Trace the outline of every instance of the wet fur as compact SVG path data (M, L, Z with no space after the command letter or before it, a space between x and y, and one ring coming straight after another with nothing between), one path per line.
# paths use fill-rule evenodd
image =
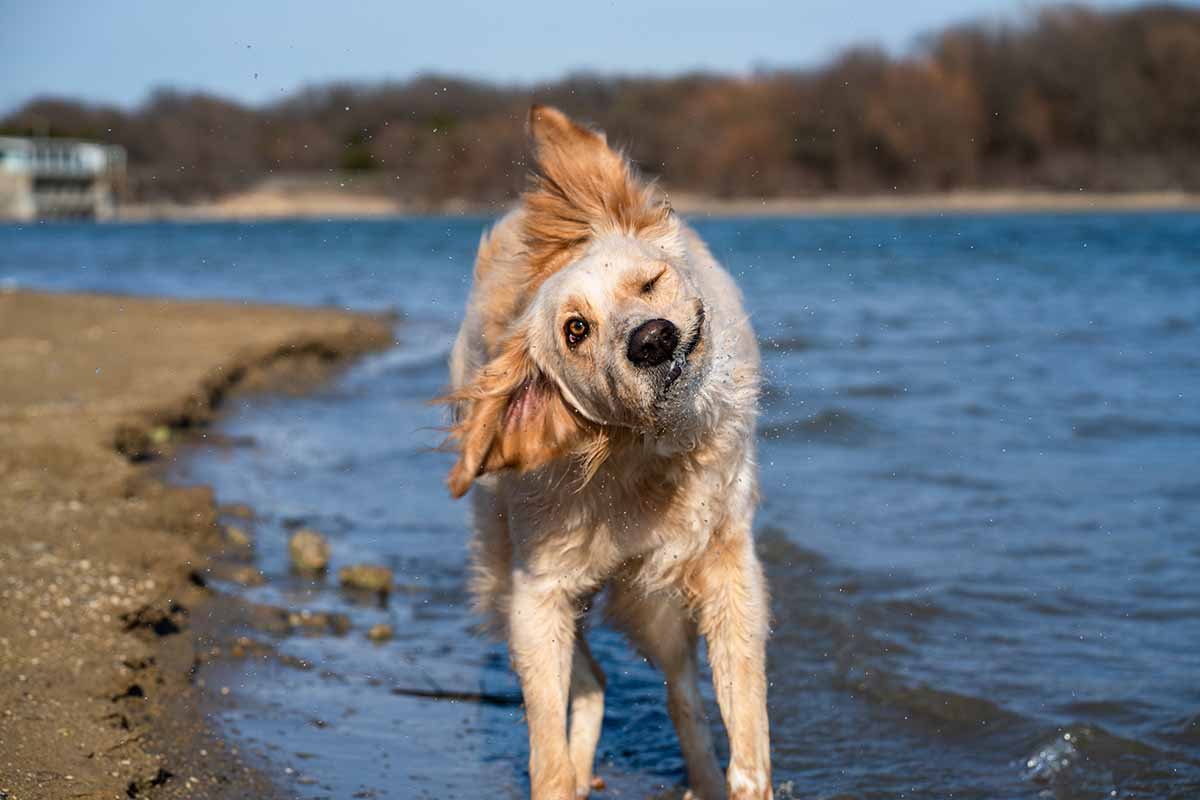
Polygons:
M533 107L529 124L537 168L519 207L500 220L480 244L471 299L451 358L453 423L448 445L459 454L448 480L453 496L471 495L474 524L472 593L489 627L506 637L524 695L530 734L530 779L535 800L565 800L588 794L603 708L604 676L587 647L582 615L597 594L606 589L608 616L667 677L669 707L688 766L688 782L695 797L770 798L771 791L765 669L768 616L765 581L750 537L757 492L754 433L759 374L759 354L735 284L700 241L600 135L551 108ZM631 325L655 317L671 319L681 332L681 343L666 373L631 368L622 347ZM705 636L719 704L730 740L731 762L723 778L718 769L696 682L696 641ZM574 350L563 343L560 323L572 314L594 321L594 334Z

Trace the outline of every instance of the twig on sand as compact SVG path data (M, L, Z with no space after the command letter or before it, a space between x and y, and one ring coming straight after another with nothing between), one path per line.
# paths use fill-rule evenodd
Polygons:
M440 689L430 690L407 687L393 687L390 692L395 695L437 700L445 700L475 703L483 705L502 707L518 707L522 704L522 700L519 696L508 694L446 690Z
M120 748L143 739L144 733L139 732L126 737L120 740L116 743L101 750L98 752L105 753L109 753Z

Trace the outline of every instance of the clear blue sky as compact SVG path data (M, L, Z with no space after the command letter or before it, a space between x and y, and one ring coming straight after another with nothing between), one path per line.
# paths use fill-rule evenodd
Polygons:
M0 0L0 113L34 96L49 93L128 105L139 103L154 86L203 89L252 103L267 101L307 83L337 79L378 80L434 71L501 81L538 82L580 69L630 73L673 73L694 68L743 73L757 66L814 65L850 44L875 43L898 53L913 45L918 35L950 23L972 19L1014 19L1044 3L991 0L749 0L718 3L711 0L643 0L625 3L518 0L344 0L329 2L263 0L176 2L169 0ZM1119 0L1101 0L1092 6L1133 5Z

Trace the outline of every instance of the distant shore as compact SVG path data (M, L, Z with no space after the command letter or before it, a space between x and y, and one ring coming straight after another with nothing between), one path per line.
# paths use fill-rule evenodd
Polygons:
M683 215L694 217L802 217L878 215L885 216L1008 213L1183 210L1200 211L1200 194L1174 191L1123 193L1061 192L1030 190L974 190L924 194L844 195L784 198L723 198L667 193L672 205ZM503 214L509 203L483 204L462 199L433 204L410 201L361 189L351 180L272 179L248 190L210 201L191 204L158 203L125 205L119 210L117 221L241 221L303 219L375 219L434 214L484 216Z
M0 684L0 797L37 800L83 797L225 798L282 796L267 777L211 730L202 711L193 670L216 649L227 647L219 630L209 642L196 635L217 602L204 577L209 554L227 544L210 488L167 486L152 469L189 430L204 426L232 391L308 384L351 356L390 344L393 325L386 319L331 310L93 295L0 292L0 474Z
M962 191L932 194L904 194L848 196L834 195L813 198L721 199L672 195L672 204L682 213L692 216L831 216L977 214L1002 213L1115 211L1200 210L1200 194L1180 192L1101 193L1087 192L1059 192L1024 190L998 190L994 191Z

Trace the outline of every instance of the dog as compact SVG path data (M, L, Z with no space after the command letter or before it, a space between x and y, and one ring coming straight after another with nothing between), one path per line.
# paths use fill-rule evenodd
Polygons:
M766 583L751 537L757 497L755 433L761 357L738 288L700 239L601 133L577 123L555 108L534 105L527 119L535 168L519 204L481 237L466 313L450 357L452 423L445 446L458 456L447 481L455 499L471 491L473 526L471 590L490 628L507 638L512 665L520 679L529 731L529 774L533 800L574 800L603 785L592 769L603 716L605 676L589 651L582 619L597 594L606 591L605 614L666 677L669 710L684 755L691 797L772 798L765 669L769 619ZM728 771L720 772L699 691L696 647L704 635L716 693L731 748Z

